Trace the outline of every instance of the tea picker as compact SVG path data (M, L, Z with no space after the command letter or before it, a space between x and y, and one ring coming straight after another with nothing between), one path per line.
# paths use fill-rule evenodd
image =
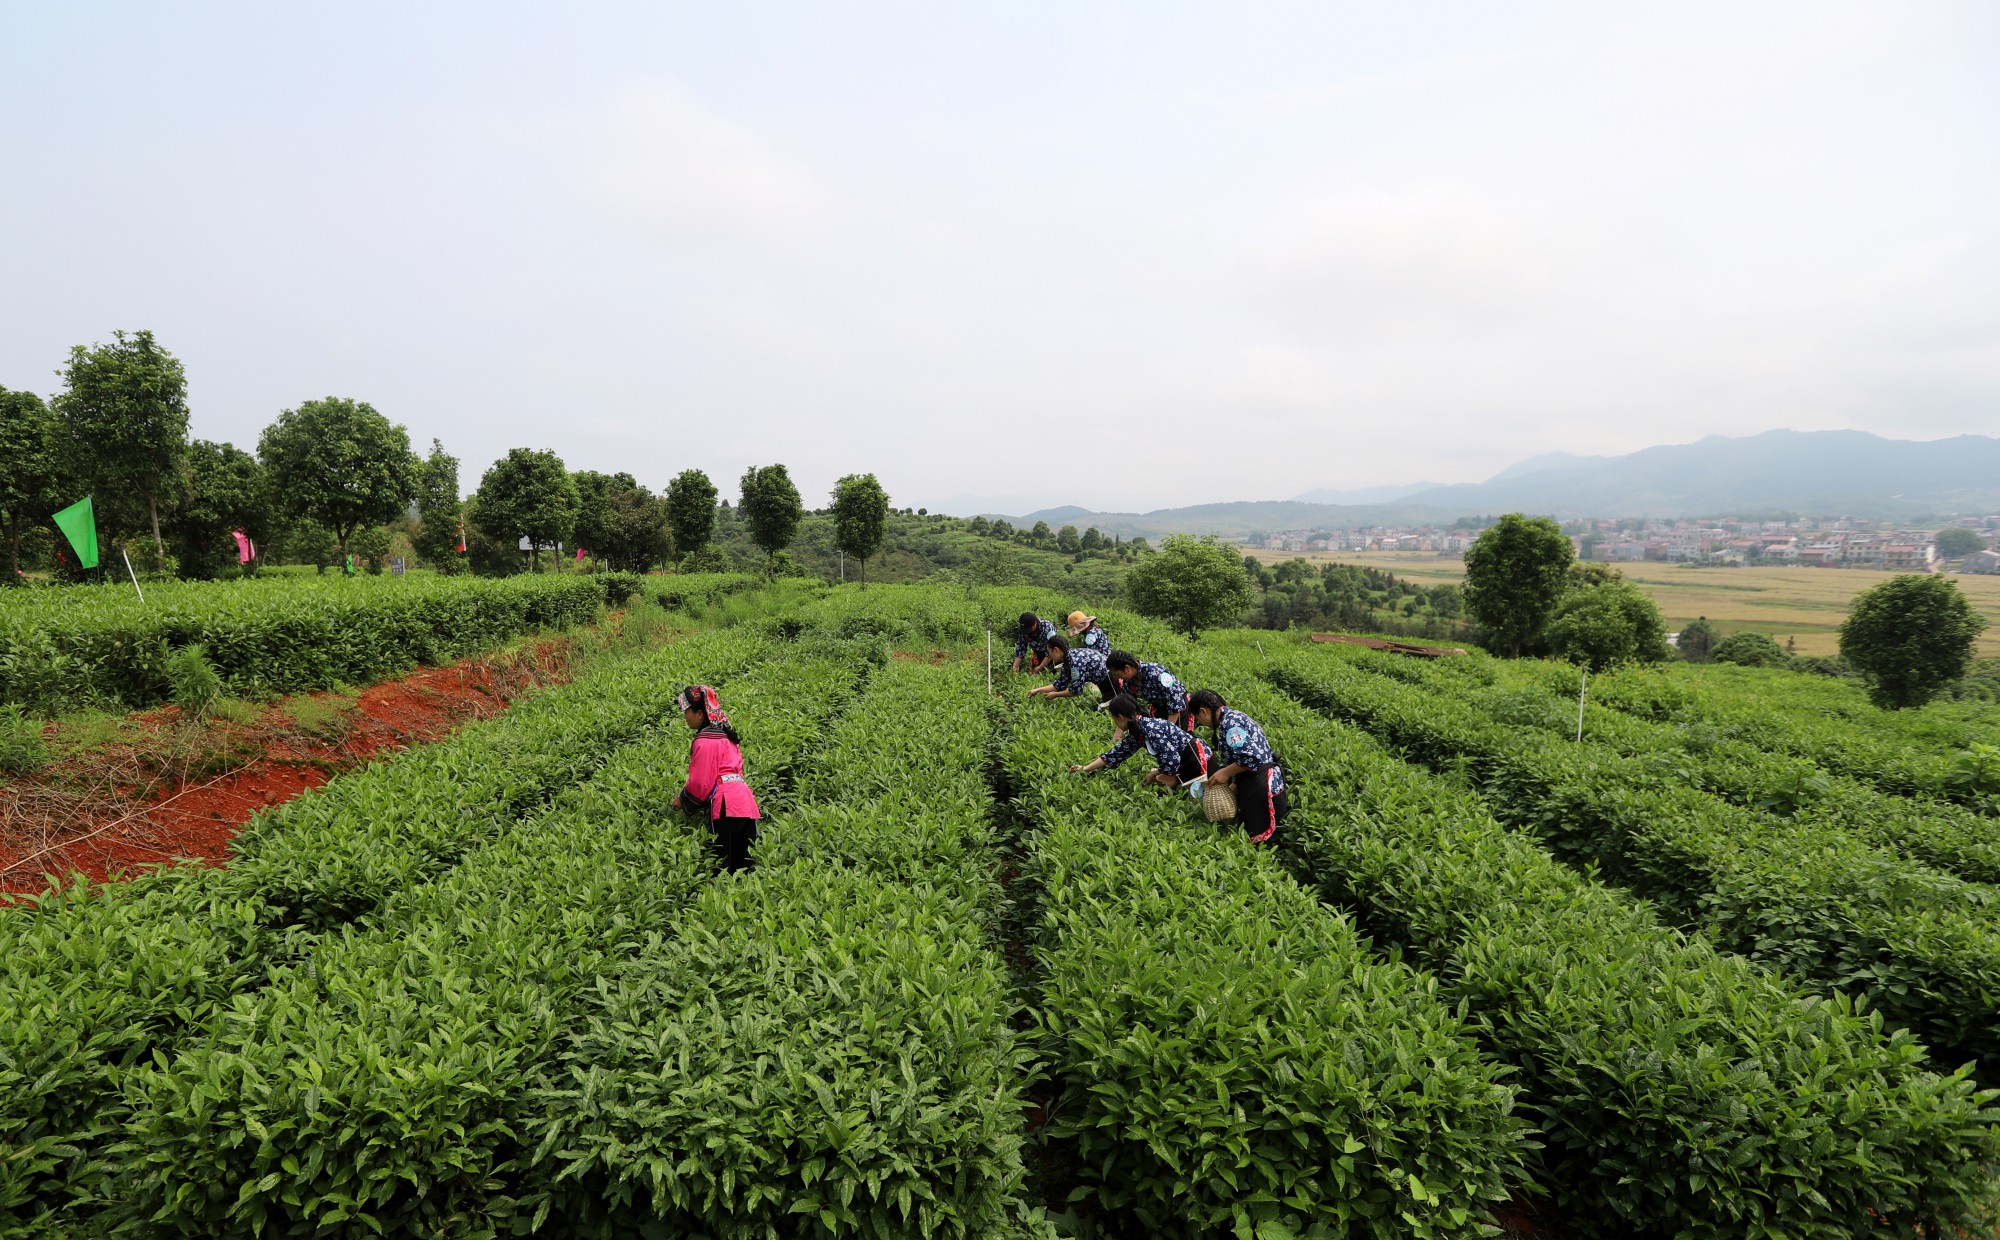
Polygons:
M1129 693L1146 705L1154 717L1167 719L1185 728L1191 727L1187 712L1189 696L1186 685L1161 663L1140 660L1121 649L1109 652L1106 660L1111 673L1117 678L1119 691Z
M1143 748L1154 758L1158 768L1143 777L1141 785L1159 785L1171 789L1183 787L1205 775L1210 761L1209 750L1197 737L1165 720L1149 717L1137 700L1127 694L1117 694L1104 707L1114 722L1114 745L1090 763L1070 766L1070 772L1087 776L1102 769L1114 769Z
M1067 616L1066 625L1070 641L1075 645L1088 647L1107 654L1111 649L1109 640L1097 617L1088 615L1078 609Z
M705 685L692 685L682 691L676 702L688 726L695 731L687 780L675 802L685 813L703 813L710 829L711 844L724 871L747 871L755 866L748 852L757 835L760 812L756 797L746 781L740 738L719 703L715 690Z
M1049 638L1049 657L1060 669L1055 682L1029 691L1029 697L1045 696L1051 699L1088 696L1088 690L1095 689L1100 697L1107 700L1116 695L1117 688L1104 653L1089 648L1079 647L1073 649L1066 639L1059 635Z
M1050 641L1059 635L1053 622L1041 618L1032 612L1025 612L1020 615L1012 668L1017 673L1021 670L1022 660L1030 657L1030 670L1040 671L1048 659Z
M1269 842L1289 811L1284 769L1260 725L1245 713L1227 707L1225 699L1214 689L1197 691L1190 700L1194 725L1214 729L1216 767L1209 776L1210 785L1228 785L1234 794L1236 815L1252 842Z

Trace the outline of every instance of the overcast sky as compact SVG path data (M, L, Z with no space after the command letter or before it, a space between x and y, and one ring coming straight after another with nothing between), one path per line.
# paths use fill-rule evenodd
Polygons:
M1078 4L41 4L0 0L0 385L52 394L68 347L147 326L188 366L195 435L250 446L277 411L325 394L358 398L462 458L465 488L508 446L554 447L573 469L628 470L655 488L686 466L704 467L730 497L746 464L784 461L814 504L843 472L876 471L898 506L1140 509L1410 481L1471 482L1538 451L1613 453L1710 434L1848 427L1914 439L2000 431L2000 4L1916 2Z

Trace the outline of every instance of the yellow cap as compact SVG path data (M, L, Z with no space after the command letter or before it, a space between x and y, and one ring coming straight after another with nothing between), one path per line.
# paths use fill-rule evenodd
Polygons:
M1085 627L1091 618L1081 611L1073 611L1067 618L1067 625L1073 631Z

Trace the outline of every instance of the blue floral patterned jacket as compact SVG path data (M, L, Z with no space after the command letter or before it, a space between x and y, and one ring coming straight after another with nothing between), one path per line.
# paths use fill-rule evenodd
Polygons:
M1016 660L1023 658L1031 648L1038 657L1044 658L1049 654L1048 640L1057 634L1055 625L1047 620L1038 620L1036 627L1029 632L1018 636L1014 654Z
M1187 709L1189 695L1186 686L1161 664L1154 662L1141 662L1133 680L1124 685L1124 690L1139 700L1152 706L1161 714L1176 715Z
M1261 726L1241 711L1226 707L1221 712L1216 724L1216 753L1215 764L1217 768L1235 763L1240 764L1253 773L1269 770L1275 771L1271 785L1272 794L1285 790L1284 774Z
M1073 647L1069 651L1057 676L1051 687L1058 691L1081 693L1085 684L1096 684L1107 699L1115 694L1115 682L1109 671L1105 654L1090 648Z
M1185 749L1199 743L1194 736L1166 720L1144 717L1132 719L1120 741L1101 756L1107 768L1115 768L1137 752L1142 746L1153 756L1161 772L1171 775L1178 775Z

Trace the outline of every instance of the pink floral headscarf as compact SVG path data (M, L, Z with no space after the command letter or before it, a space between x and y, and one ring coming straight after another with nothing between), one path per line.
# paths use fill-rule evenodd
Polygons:
M721 707L715 691L711 687L704 685L694 685L683 691L677 702L677 707L683 711L700 707L709 722L715 724L727 723L728 717Z

